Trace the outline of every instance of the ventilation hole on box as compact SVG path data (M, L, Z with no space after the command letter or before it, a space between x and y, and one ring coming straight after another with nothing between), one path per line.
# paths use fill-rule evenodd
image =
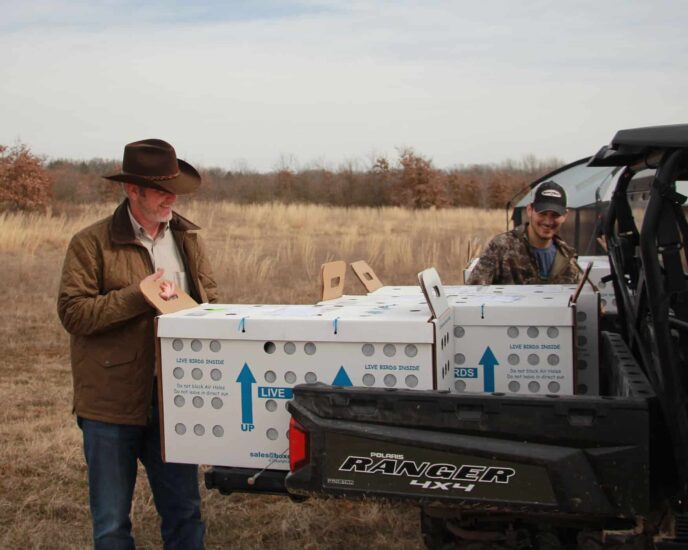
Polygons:
M512 381L508 383L508 388L512 393L516 393L520 391L520 383L517 381Z
M211 401L211 406L215 409L221 409L223 406L223 402L221 398L217 397L213 397Z
M454 355L454 363L460 365L464 364L466 359L464 354L458 353Z
M272 383L276 381L276 373L273 371L269 370L265 372L264 377L265 381L269 383Z
M517 338L519 335L519 330L518 328L514 326L510 326L507 330L507 335L511 338Z
M277 402L274 400L270 399L265 402L265 406L266 410L270 412L275 412L273 411L277 410L278 406Z
M199 368L194 368L192 371L192 378L195 380L199 380L203 377L203 373L201 369Z
M304 345L304 352L308 355L314 355L316 352L316 346L313 342L309 342Z
M547 336L550 338L557 338L559 335L559 329L556 327L548 327L547 332Z
M465 381L461 380L456 380L454 386L457 392L464 392L466 388L466 384Z
M174 339L172 343L172 346L175 351L180 351L183 349L184 345L182 340L180 339Z
M264 344L264 351L268 354L273 354L276 350L276 346L273 342L269 341Z
M539 335L539 330L537 327L531 326L532 327L528 327L527 332L528 337L533 338L537 338Z
M462 338L465 334L465 329L461 326L455 326L454 329L454 336L457 338Z
M220 341L216 340L211 340L209 347L211 351L216 353L220 351L221 349L221 345Z
M560 360L559 356L555 354L551 354L549 355L548 356L547 361L549 365L554 366L559 364Z
M211 380L218 381L222 378L222 372L218 369L212 369L210 373Z
M579 359L577 362L577 369L579 370L583 370L587 369L587 365L588 367L587 361L583 359Z
M296 349L296 345L292 342L286 342L283 347L285 353L289 355L291 355L295 353Z
M196 424L194 427L194 434L198 435L196 436L201 436L205 434L205 430L204 426L200 424Z
M539 356L536 354L530 354L527 359L529 364L534 366L535 365L539 364L540 360Z
M195 396L192 400L193 405L195 408L199 408L203 407L204 403L204 402L203 398L199 396Z
M388 374L384 376L384 384L388 387L393 387L396 385L397 381L396 376L392 374Z
M219 425L215 425L214 427L213 425L212 431L213 435L217 437L223 437L224 435L224 429L223 427Z
M307 372L304 378L306 383L312 384L317 382L317 377L316 373L312 372Z
M587 343L587 339L585 336L581 335L578 338L578 345L581 346L581 347L586 345Z
M288 441L289 439L289 433L288 429L285 433L285 437Z
M508 358L507 359L509 364L514 365L518 365L520 362L520 358L518 354L509 354Z
M583 384L578 384L576 387L576 394L581 394L583 395L588 393L588 390L587 385Z
M385 356L389 357L393 357L396 353L396 346L393 344L386 344L383 349L383 352Z
M184 376L184 370L180 367L175 367L173 371L173 376L177 379L182 379Z
M576 318L579 323L585 322L587 319L587 315L585 312L581 311L579 312L577 312Z
M540 390L540 386L539 382L535 381L532 381L528 383L528 390L532 393L536 393Z
M186 427L185 425L181 423L177 423L175 426L175 432L179 435L184 435L186 432Z
M551 381L548 385L548 391L552 393L558 393L560 390L560 385L559 383L555 381Z
M196 352L197 352L201 351L202 347L202 342L199 340L195 339L191 341L191 349Z
M297 378L295 373L291 371L287 371L284 376L285 381L290 384L294 384L295 383Z
M363 384L366 386L373 386L375 383L375 379L374 375L370 374L365 374L362 379Z
M374 346L371 344L367 343L363 345L361 349L364 356L371 356L374 354L375 350Z
M408 344L407 346L406 344L404 351L406 356L411 358L416 356L418 352L418 350L416 346L412 344Z
M407 375L405 378L405 382L406 386L410 388L414 388L417 387L418 383L418 378L414 375Z
M279 435L278 431L273 428L271 428L267 430L266 435L268 439L273 441L278 439Z
M183 396L179 395L178 395L174 397L174 403L177 407L181 407L185 405L185 399Z

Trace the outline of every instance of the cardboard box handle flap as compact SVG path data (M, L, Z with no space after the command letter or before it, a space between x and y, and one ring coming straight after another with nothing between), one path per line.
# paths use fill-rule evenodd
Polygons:
M575 305L582 290L585 284L589 279L589 275L593 266L594 262L590 261L583 272L582 276L578 284L574 293L570 298L569 304ZM591 282L590 283L594 291L598 293L598 288Z
M367 262L360 260L361 261L352 262L350 265L355 274L365 288L367 292L372 292L384 286Z
M346 269L346 262L339 260L322 264L321 269L322 297L322 301L335 299L341 297L343 293Z
M429 306L433 314L434 318L439 319L449 311L449 304L440 278L435 268L428 268L418 274L419 282Z
M174 313L186 309L194 308L199 305L198 303L181 289L177 287L176 292L177 296L175 299L165 300L160 295L160 285L163 281L163 279L153 280L144 281L140 284L140 288L147 302L155 308L162 314Z

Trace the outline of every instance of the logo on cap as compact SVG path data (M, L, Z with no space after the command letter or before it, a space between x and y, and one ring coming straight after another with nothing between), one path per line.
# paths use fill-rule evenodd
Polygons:
M543 190L540 194L543 196L558 198L562 197L561 193L556 190L552 189L546 189L548 190Z

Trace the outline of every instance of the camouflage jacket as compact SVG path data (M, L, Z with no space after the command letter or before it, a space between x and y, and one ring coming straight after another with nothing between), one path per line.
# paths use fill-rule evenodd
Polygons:
M568 284L577 283L579 276L579 271L575 263L575 251L557 236L553 237L557 251L549 278L544 279L540 277L537 263L534 255L531 251L527 238L527 223L493 238L483 253L468 279L467 284L476 285L507 284Z

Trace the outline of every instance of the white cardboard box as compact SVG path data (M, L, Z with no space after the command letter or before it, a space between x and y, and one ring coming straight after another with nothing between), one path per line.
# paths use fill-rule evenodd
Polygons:
M206 305L159 317L158 323L165 459L170 462L197 463L253 468L288 469L288 414L285 407L295 384L321 382L329 384L424 389L449 389L453 381L450 340L451 316L448 306L439 318L431 318L428 306L410 308L406 303L393 307L379 307L375 304L348 305L325 303L312 306L276 306Z
M451 300L454 321L454 346L455 392L500 392L522 394L549 394L570 395L574 393L575 383L574 308L569 305L569 294L561 292L542 293L524 288L519 292L510 292L508 287L485 287L482 293Z
M587 283L582 290L576 305L576 315L575 354L567 361L575 365L575 386L572 393L584 395L599 395L599 293L594 292ZM487 296L493 306L500 300L509 300L508 296L521 295L530 295L535 296L556 294L560 295L555 302L548 302L555 306L561 308L575 292L576 285L496 285L490 286L448 285L444 287L451 305L456 305L463 301L471 300L477 296ZM368 296L391 297L396 300L406 299L410 296L417 296L423 294L419 286L387 286L379 289ZM454 367L458 383L451 391L466 391L467 387L474 388L468 391L475 391L476 381L464 386L466 374L477 374L476 370L466 371L465 359L460 349L455 355ZM461 342L455 338L454 347L461 347ZM536 324L538 319L531 319ZM519 386L519 393L524 389ZM503 388L498 391L509 391ZM549 393L544 390L538 393Z

